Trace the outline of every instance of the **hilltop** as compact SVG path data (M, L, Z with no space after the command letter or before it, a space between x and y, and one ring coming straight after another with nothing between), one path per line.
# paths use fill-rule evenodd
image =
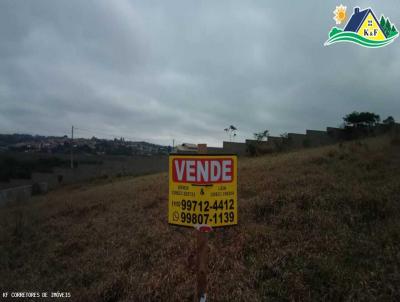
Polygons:
M239 160L239 226L213 232L210 239L210 255L209 294L210 301L277 301L365 300L392 301L400 299L400 202L400 140L385 136L324 147ZM187 259L195 244L192 230L167 226L167 173L141 177L97 181L92 183L63 187L44 196L34 197L31 203L10 206L0 209L0 279L4 288L23 291L70 291L74 301L191 301L194 293L195 277L188 266Z
M0 134L0 152L14 152L37 153L64 154L69 154L71 151L71 143L73 141L74 154L101 155L143 155L168 154L168 147L141 141L130 141L123 138L106 139L94 137L88 138L75 138L71 142L71 138L67 136L50 136L23 134Z

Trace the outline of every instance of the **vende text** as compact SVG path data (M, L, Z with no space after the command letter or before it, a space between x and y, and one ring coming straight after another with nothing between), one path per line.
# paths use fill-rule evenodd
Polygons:
M173 160L172 174L174 182L201 184L223 183L233 182L233 160L229 158L207 159L183 158L178 158Z

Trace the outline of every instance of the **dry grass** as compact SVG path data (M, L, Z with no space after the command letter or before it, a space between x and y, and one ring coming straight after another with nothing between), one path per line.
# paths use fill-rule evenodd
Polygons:
M215 301L400 301L400 295L400 168L400 148L386 137L360 142L252 159L241 159L239 170L239 226L217 231L211 235L210 243L211 247L209 285L209 300ZM193 301L195 277L188 267L187 259L194 246L193 230L167 226L167 174L138 177L67 187L36 198L30 204L9 206L0 210L0 286L2 290L57 291L71 291L73 301Z

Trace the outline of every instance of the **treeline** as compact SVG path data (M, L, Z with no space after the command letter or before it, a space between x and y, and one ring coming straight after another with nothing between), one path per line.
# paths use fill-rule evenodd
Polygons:
M392 37L398 34L398 32L394 25L393 25L387 17L386 21L385 19L382 15L380 22L380 25L386 36L388 38Z
M48 136L48 137L40 135L20 134L0 134L0 145L1 145L5 146L19 143L23 143L28 141L33 142L40 142L46 139L59 138L59 137L52 136ZM66 139L67 139L67 136L62 137Z

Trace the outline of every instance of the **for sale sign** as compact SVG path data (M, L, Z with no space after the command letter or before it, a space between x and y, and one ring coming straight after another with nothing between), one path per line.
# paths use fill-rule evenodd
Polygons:
M171 155L169 158L169 205L168 222L172 224L191 227L199 225L207 225L213 227L220 227L232 225L236 225L238 220L237 211L237 157L233 155Z

